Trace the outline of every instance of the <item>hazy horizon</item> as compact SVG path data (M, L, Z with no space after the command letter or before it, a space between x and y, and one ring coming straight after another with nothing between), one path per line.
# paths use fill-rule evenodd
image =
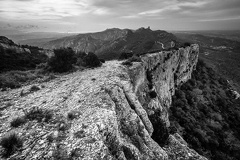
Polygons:
M152 30L183 31L216 30L239 30L240 26L240 0L229 0L227 1L221 0L151 0L147 1L143 0L61 0L0 0L0 29L5 30L3 29L17 30L27 32L44 32L77 33L96 32L104 30L108 28L122 28L136 29L142 27L146 27L150 26Z

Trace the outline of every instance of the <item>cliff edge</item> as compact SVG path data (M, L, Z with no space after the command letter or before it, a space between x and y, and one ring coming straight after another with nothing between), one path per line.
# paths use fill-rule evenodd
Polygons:
M140 159L144 160L157 159L171 160L178 159L206 159L190 148L180 135L176 134L172 135L168 133L167 128L169 126L168 111L172 100L171 97L175 92L175 88L191 78L191 74L197 64L199 49L199 45L191 45L190 47L182 48L176 51L168 51L143 55L141 58L143 62L134 62L132 66L128 67L121 65L121 61L110 61L105 63L102 67L75 72L55 79L49 82L38 84L39 89L33 90L31 86L26 86L22 88L8 91L0 93L0 136L3 137L8 134L15 132L22 140L23 144L21 148L16 149L14 153L6 159L102 159L123 159L121 160ZM13 127L12 123L17 117L26 119L23 124ZM0 148L0 152L5 153L4 148Z

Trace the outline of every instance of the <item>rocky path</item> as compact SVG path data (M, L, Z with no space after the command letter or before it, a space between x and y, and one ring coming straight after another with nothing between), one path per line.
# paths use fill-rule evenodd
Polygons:
M112 104L108 104L112 100L106 100L110 98L106 93L105 88L107 86L119 83L120 79L118 75L122 74L121 68L118 61L106 62L102 67L94 69L89 69L72 73L55 79L49 82L35 85L40 87L41 89L35 92L31 92L29 91L32 85L21 88L0 93L0 116L0 135L1 137L8 132L12 132L14 131L24 138L24 145L26 149L22 156L26 158L31 157L31 160L40 156L40 155L46 158L51 157L52 151L56 151L56 144L52 143L46 143L48 135L54 134L55 138L59 137L60 133L69 135L64 135L69 138L61 141L72 146L68 146L73 153L73 147L77 142L73 137L76 132L81 131L82 127L88 128L88 132L80 133L89 138L85 140L96 141L101 137L97 137L93 140L94 136L86 136L88 134L94 135L97 127L102 127L91 121L107 120L110 110L106 109L112 107ZM34 121L30 121L23 125L17 128L12 128L10 125L11 121L15 118L24 116L24 112L31 110L34 106L42 109L51 111L54 115L52 119L49 123L42 122L38 123ZM70 121L67 114L70 112L79 117ZM96 146L91 146L93 151L100 149L99 145L104 145L100 143L96 143ZM61 125L71 129L61 132L58 131ZM25 93L21 96L21 92ZM47 155L43 155L45 151ZM90 116L95 115L95 118Z

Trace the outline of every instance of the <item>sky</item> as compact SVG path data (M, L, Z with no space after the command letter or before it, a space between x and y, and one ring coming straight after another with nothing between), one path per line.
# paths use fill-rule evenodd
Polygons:
M110 28L126 28L135 29L149 26L154 30L160 29L161 30L240 30L240 0L0 0L0 28L10 28L20 30L32 31L63 32L90 32L101 31Z

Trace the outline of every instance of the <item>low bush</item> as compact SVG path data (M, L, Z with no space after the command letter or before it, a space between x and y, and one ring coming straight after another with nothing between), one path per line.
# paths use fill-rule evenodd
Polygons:
M157 93L154 91L150 91L149 94L151 98L156 98L157 97Z
M13 132L11 133L10 133L2 137L0 141L0 144L4 150L3 154L2 156L6 158L13 154L19 149L23 146L23 142L21 138L14 132Z
M131 66L132 66L133 63L129 61L124 61L123 63L122 61L122 65Z
M5 73L1 73L0 76L0 88L3 88L1 89L6 90L8 88L14 89L15 88L21 87L21 85L30 81L32 81L38 78L40 78L44 76L40 74L38 74L34 71L32 70L28 70L30 71L10 71Z
M47 122L52 118L53 114L50 110L47 110L41 109L37 107L33 107L31 110L25 113L25 118L31 120L37 120L39 122L43 122L41 121Z
M41 89L37 86L33 85L30 89L29 91L31 92L35 92Z
M192 43L186 42L182 45L184 45L184 47L188 47L192 45L190 44Z
M69 120L72 120L78 117L77 116L75 113L75 112L69 112L67 116Z
M83 59L85 63L85 64L87 67L91 67L92 68L101 66L101 63L99 59L94 53L90 52L83 58Z
M131 52L122 52L119 57L118 59L121 60L127 59L133 56L133 53Z
M99 59L101 63L105 63L105 60L103 59Z
M127 60L124 62L122 62L122 65L126 65L130 66L134 63L131 62L142 62L141 58L137 56L132 56L134 57L131 57Z
M74 51L70 48L61 48L59 49L55 49L54 52L54 56L49 59L48 64L48 65L52 71L61 73L64 72L70 71L73 67L73 64L76 63L76 57Z

